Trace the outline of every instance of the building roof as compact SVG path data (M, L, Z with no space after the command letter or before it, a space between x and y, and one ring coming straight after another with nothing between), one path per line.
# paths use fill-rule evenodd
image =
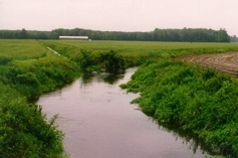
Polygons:
M60 39L89 39L88 36L59 36Z

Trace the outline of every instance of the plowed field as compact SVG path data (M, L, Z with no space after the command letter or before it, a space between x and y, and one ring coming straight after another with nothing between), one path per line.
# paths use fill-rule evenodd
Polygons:
M230 74L236 76L238 76L238 52L234 53L229 53L213 54L195 55L190 55L176 58L179 60L190 63L195 63L208 68L212 68L219 71Z

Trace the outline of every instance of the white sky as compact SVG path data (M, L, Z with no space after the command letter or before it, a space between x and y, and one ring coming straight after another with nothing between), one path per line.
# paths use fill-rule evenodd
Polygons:
M0 0L0 29L20 29L24 28L27 30L50 30L60 28L66 28L70 29L75 28L81 28L97 30L122 31L151 31L157 28L200 28L209 28L217 30L221 28L226 29L229 35L238 35L238 20L237 16L238 10L238 0Z

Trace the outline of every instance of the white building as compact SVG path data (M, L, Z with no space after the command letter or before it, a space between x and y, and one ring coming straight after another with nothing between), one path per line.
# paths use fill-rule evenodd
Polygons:
M88 36L59 36L59 39L70 39L83 40L89 40Z

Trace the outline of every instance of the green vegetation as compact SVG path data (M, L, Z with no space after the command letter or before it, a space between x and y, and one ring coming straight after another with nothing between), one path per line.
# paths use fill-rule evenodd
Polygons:
M226 153L231 153L235 155L238 153L236 134L238 130L235 124L238 118L236 111L238 107L236 104L238 89L236 91L237 81L227 76L219 74L211 70L205 70L199 67L189 65L173 60L172 58L183 55L192 54L217 53L234 51L238 51L238 45L230 43L194 43L176 42L172 43L166 42L144 42L112 41L90 41L64 40L44 40L40 41L32 40L0 40L0 74L0 112L2 116L0 119L0 157L6 158L11 157L64 157L64 151L62 145L63 134L54 125L55 116L51 121L47 121L45 117L41 112L41 108L33 103L41 94L55 89L73 81L78 76L81 70L86 72L99 71L106 71L112 73L122 72L127 67L143 65L133 76L132 81L122 87L135 92L141 92L141 97L135 100L145 113L153 117L162 124L169 124L178 127L182 130L189 131L197 135L215 151ZM60 53L60 57L47 49L47 46Z
M178 42L143 42L135 41L131 42L123 41L91 41L65 40L52 40L48 41L42 41L46 47L50 47L69 59L82 64L81 60L87 59L88 62L93 63L88 70L92 71L96 70L96 71L100 70L100 67L94 65L100 65L100 55L108 53L112 51L116 53L124 58L124 67L127 68L133 66L138 66L142 64L149 59L160 58L169 58L178 56L182 55L193 54L216 53L236 51L238 50L238 45L230 43L200 43ZM87 54L83 55L84 51ZM87 57L82 59L82 56Z
M20 60L33 59L37 59L46 56L46 52L45 48L40 45L36 41L30 40L0 40L0 47L1 45L0 55L1 61L4 60L10 61L13 60ZM1 66L3 64L5 64L1 62Z
M0 74L1 72L0 81L0 112L1 116L0 121L0 157L3 158L15 157L20 158L30 157L35 158L42 157L46 157L50 158L55 157L65 157L62 144L63 134L55 127L54 122L56 116L49 121L46 118L41 112L41 107L33 103L37 98L40 95L45 92L51 91L58 87L60 87L72 81L79 76L79 70L77 64L61 57L59 57L46 49L37 41L29 40L1 40L0 43L1 50L0 51Z
M87 50L93 53L108 52L112 50L124 56L128 56L139 57L147 55L147 56L151 55L158 54L162 57L166 56L169 57L172 55L178 56L179 55L193 54L216 53L235 51L238 51L238 45L231 43L214 43L196 42L192 43L188 42L154 42L132 41L90 41L68 40L48 40L42 41L47 47L48 46L61 53L62 55L75 57L79 54L81 49Z
M111 73L116 74L121 70L125 71L124 70L124 61L123 57L119 55L115 52L111 50L110 52L106 53L100 54L100 61L102 64L104 68L105 66L105 71Z
M62 143L63 135L61 131L57 130L57 128L53 125L55 118L48 122L45 117L41 113L41 109L35 105L31 104L26 101L25 97L21 95L16 91L7 85L3 85L0 81L0 112L1 116L0 121L0 157L3 158L18 157L16 158L30 157L35 158L44 157L48 158L57 157L63 157L63 148Z
M238 117L237 113L238 109L237 99L238 91L238 81L228 76L216 73L214 70L201 68L197 66L192 66L181 62L169 60L159 60L155 62L149 61L139 68L139 70L132 76L132 80L125 85L121 85L122 88L126 88L132 92L140 92L140 97L134 100L133 103L138 103L142 111L148 115L151 116L161 124L178 128L182 130L191 132L197 135L203 141L210 146L212 151L225 154L230 154L237 157L238 153L238 141L237 137L238 129L237 127Z
M231 42L238 42L238 38L235 34L234 36L231 36L230 39Z

